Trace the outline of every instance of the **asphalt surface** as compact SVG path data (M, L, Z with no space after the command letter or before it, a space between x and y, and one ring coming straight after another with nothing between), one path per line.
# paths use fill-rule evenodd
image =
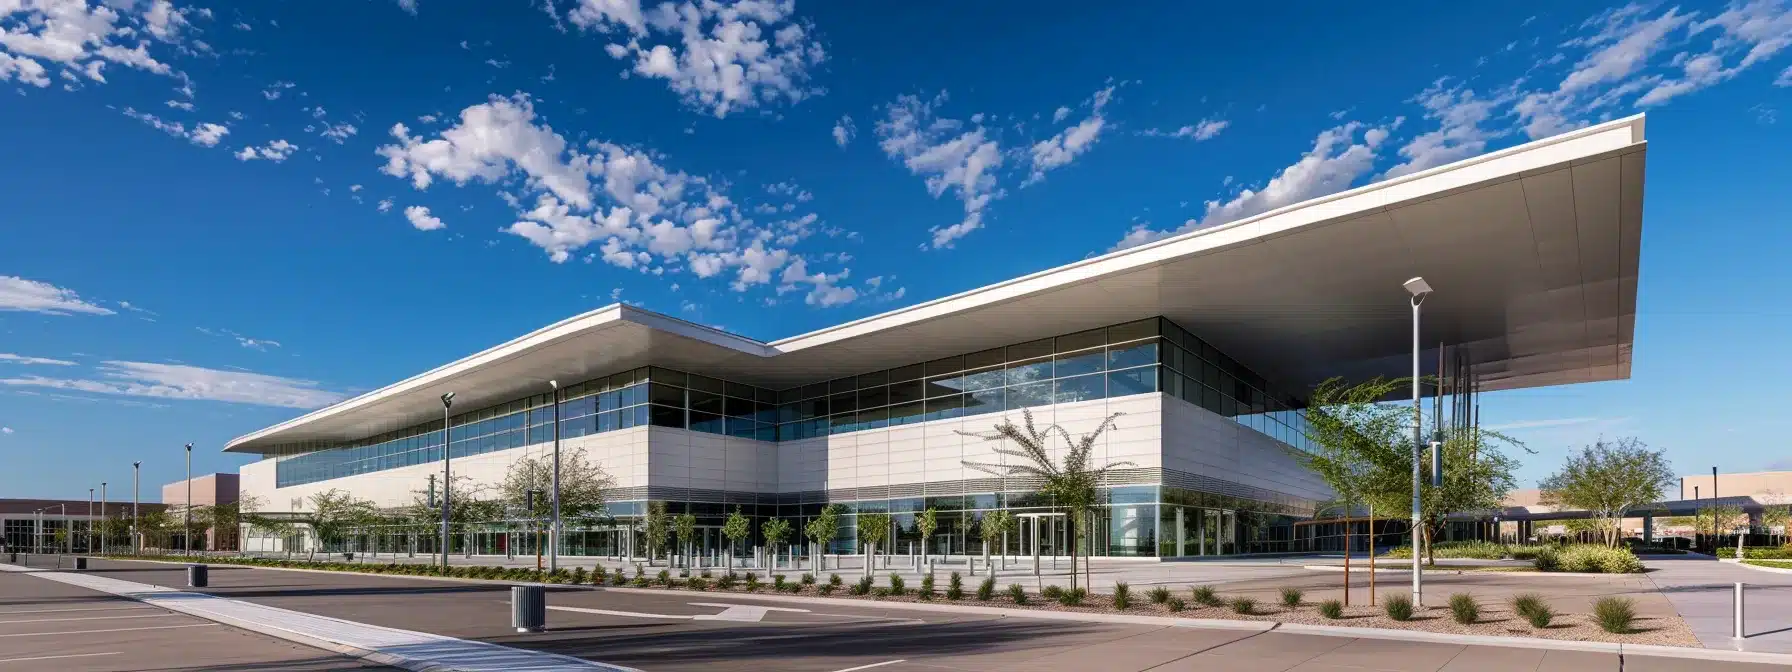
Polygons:
M0 572L0 671L56 671L169 670L225 672L278 671L318 672L341 670L379 670L390 669L154 607L131 600L17 573Z
M648 670L841 672L860 668L885 672L958 670L1101 671L1241 670L1324 672L1372 670L1465 672L1499 670L1764 672L1785 667L1646 657L1555 650L1453 645L1298 634L1042 620L1031 618L926 612L849 602L833 605L757 601L744 596L682 591L650 594L549 587L549 632L519 635L509 627L508 586L360 575L284 571L213 566L207 593L337 618L570 655ZM184 588L184 572L179 566L95 560L93 573L150 584Z

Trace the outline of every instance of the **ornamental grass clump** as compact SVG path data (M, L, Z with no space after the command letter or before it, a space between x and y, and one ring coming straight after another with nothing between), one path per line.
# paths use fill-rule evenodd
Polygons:
M701 591L708 591L710 580L702 577L694 577L686 581L686 586L692 590Z
M1210 607L1220 606L1222 602L1213 588L1209 586L1196 586L1191 589L1191 596L1194 603L1201 606Z
M745 580L743 587L749 592L754 592L760 589L763 585L757 573L751 572L745 573Z
M1634 607L1634 601L1629 598L1613 597L1605 597L1596 601L1594 605L1594 615L1601 628L1610 633L1619 634L1631 633L1636 615Z
M716 585L719 589L726 590L732 590L736 585L738 580L732 572L724 575L716 580Z
M828 585L830 585L838 587L843 585L843 579L837 574L830 574Z
M959 572L954 571L949 576L949 580L948 587L945 593L946 599L955 601L963 599L964 595L963 578Z
M1390 619L1402 622L1409 621L1414 614L1414 606L1410 597L1403 594L1388 594L1383 596L1385 613Z
M917 593L917 597L924 601L930 601L936 596L935 583L935 576L930 573L922 577Z
M1284 587L1279 590L1281 602L1284 606L1292 608L1301 606L1304 594L1299 588L1291 587Z
M848 590L849 594L857 596L863 596L867 595L871 592L873 585L873 579L870 577L863 577L850 586Z
M1256 607L1256 600L1253 598L1240 596L1232 598L1228 603L1232 611L1237 614L1244 615L1248 615L1253 613Z
M984 579L979 585L975 593L976 599L980 601L988 601L993 598L996 587L996 580L992 575Z
M1171 597L1170 591L1166 587L1159 586L1151 589L1148 593L1148 598L1152 604L1166 604Z
M1449 597L1449 606L1452 613L1452 617L1458 624L1469 625L1476 623L1480 617L1480 605L1472 595L1467 593L1455 593Z
M1060 598L1063 592L1063 587L1056 585L1048 585L1043 588L1040 593L1041 597L1048 600L1056 600Z
M1343 605L1341 601L1336 599L1327 599L1318 604L1318 613L1327 619L1336 620L1343 617Z
M1112 602L1115 609L1120 610L1127 610L1131 605L1131 599L1130 588L1128 584L1124 582L1116 582L1112 596Z
M1169 612L1179 612L1184 610L1185 604L1182 599L1175 597L1167 597L1163 604Z
M657 573L656 582L665 587L671 587L673 584L673 580L669 571L668 570L662 569Z
M900 596L906 594L906 586L903 578L899 573L892 572L889 576L889 590L892 595Z
M1023 586L1019 584L1011 584L1008 588L1007 593L1013 603L1017 605L1026 605L1028 601L1028 596Z
M601 565L593 568L590 575L591 583L595 585L603 585L607 582L609 571Z
M1058 599L1059 603L1064 606L1081 606L1084 602L1087 596L1087 590L1081 587L1062 591Z
M1512 610L1536 628L1540 629L1548 627L1553 619L1554 613L1548 605L1542 595L1535 593L1523 593L1514 596L1512 600Z

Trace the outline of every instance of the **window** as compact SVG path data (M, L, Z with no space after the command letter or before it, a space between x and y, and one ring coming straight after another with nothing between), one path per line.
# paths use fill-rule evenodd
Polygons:
M1048 380L1052 377L1052 361L1048 358L1021 363L1010 363L1006 369L1006 384L1011 386Z
M1055 357L1053 367L1053 375L1060 378L1099 372L1104 370L1104 362L1106 356L1101 348L1071 354L1062 354Z
M922 422L924 418L923 402L918 401L889 407L889 424L893 426L898 425Z
M1117 371L1107 374L1107 381L1109 388L1108 395L1116 397L1158 391L1158 377L1160 369L1156 367L1141 367L1122 371Z
M1006 408L1011 410L1027 407L1048 405L1052 403L1052 386L1049 382L1008 387Z
M1111 348L1108 355L1108 367L1111 370L1158 363L1158 342L1150 341Z
M650 409L648 421L651 425L674 428L685 428L685 410L681 408L655 405L645 407Z
M705 412L692 409L689 414L690 430L715 434L725 434L725 426L722 415L711 412ZM660 425L660 421L656 419L653 424ZM674 425L661 425L665 427Z
M923 398L923 382L919 380L912 380L904 382L894 383L889 386L889 403L898 404L917 401Z
M710 415L719 416L723 414L724 408L724 397L718 394L694 390L688 391L689 407L693 412L700 412Z
M1060 379L1055 382L1055 390L1054 399L1055 403L1071 403L1100 398L1106 396L1104 375L1099 374L1087 375Z
M963 412L965 405L964 395L955 394L955 395L932 398L925 401L925 420L929 421L957 417Z

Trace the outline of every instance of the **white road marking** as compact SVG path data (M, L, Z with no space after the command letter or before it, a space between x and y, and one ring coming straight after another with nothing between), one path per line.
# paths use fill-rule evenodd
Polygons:
M94 653L72 654L6 659L0 659L0 664L11 663L73 658L106 656L113 655L118 655L122 652L106 652L102 653Z
M191 624L129 628L75 631L32 633L0 634L0 638L38 636L72 635L119 632L202 627L212 627L219 624L213 623Z
M549 605L545 608L549 610L627 617L642 618L688 620L695 618L695 615L676 615L645 613L574 607Z
M762 609L769 611L777 611L803 613L810 613L811 610L796 608L771 607L767 606L738 604L730 603L712 603L703 602L699 603L687 603L693 606L703 606L728 608L749 606Z
M899 663L906 662L906 658L887 661L838 670L834 672L854 672Z
M16 614L80 612L121 610L138 609L151 609L155 608L148 605L133 604L108 607L78 608L56 609L24 610L0 610L0 616Z
M101 616L85 617L51 618L32 619L2 620L0 624L78 621L157 618L165 614L139 614L137 615Z

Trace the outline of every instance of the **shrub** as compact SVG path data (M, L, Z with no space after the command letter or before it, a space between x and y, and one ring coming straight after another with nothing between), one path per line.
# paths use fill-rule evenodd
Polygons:
M1414 613L1414 606L1410 596L1402 594L1386 594L1383 598L1385 612L1390 619L1397 621L1409 621Z
M1061 592L1058 600L1061 605L1068 606L1080 606L1088 595L1086 589L1080 588L1075 589L1065 590Z
M1553 551L1553 547L1538 545L1531 545L1527 546L1515 546L1511 548L1510 553L1511 557L1516 560L1527 560L1534 561L1540 554Z
M828 581L828 585L836 586L837 587L843 585L843 579L837 574L831 574Z
M609 571L601 565L597 565L591 572L591 582L595 585L603 585L607 583Z
M1336 620L1342 618L1343 614L1343 605L1341 601L1336 599L1327 599L1318 604L1318 613L1328 619Z
M1287 607L1297 607L1301 605L1304 594L1299 588L1291 587L1282 587L1279 592L1282 604Z
M578 567L573 570L567 578L570 583L576 585L587 583L587 571L582 567Z
M830 594L840 587L834 584L822 584L817 587L818 593L825 596Z
M1202 606L1213 607L1221 605L1222 603L1215 590L1209 586L1196 586L1191 589L1192 601L1197 604Z
M872 596L878 598L887 597L891 595L891 589L884 587L875 587L872 591Z
M959 572L954 571L949 576L949 583L946 592L947 599L956 601L964 598L963 579Z
M672 585L673 581L668 570L662 569L657 573L657 580L661 585L669 587Z
M727 590L731 590L737 585L737 578L732 574L726 574L716 580L716 586L720 589Z
M905 594L906 590L905 582L902 576L895 572L889 574L889 587L890 593L899 596Z
M689 578L691 574L688 568L681 568L678 573L678 578Z
M1124 582L1116 582L1112 596L1113 607L1118 610L1123 610L1128 609L1131 605L1131 599L1130 588L1128 584Z
M1545 547L1539 549L1533 561L1535 567L1540 571L1549 571L1620 574L1643 572L1643 564L1629 548L1611 548L1594 544L1576 544L1559 548Z
M1028 598L1026 592L1023 586L1019 584L1011 584L1008 588L1008 595L1015 605L1026 605Z
M614 586L623 586L627 581L623 571L619 570L610 574L610 583Z
M633 579L632 584L636 587L648 587L652 585L652 581L648 577L640 576Z
M1060 598L1063 592L1063 588L1056 585L1047 585L1041 591L1041 596L1046 599L1053 600Z
M1185 608L1185 604L1182 599L1174 597L1166 597L1164 604L1167 609L1171 612L1180 612Z
M755 592L763 585L756 572L746 572L743 587L749 592Z
M713 574L711 570L706 568L700 572L700 577L706 579L713 578Z
M1245 615L1249 615L1255 610L1256 604L1255 598L1241 597L1232 598L1229 602L1229 606L1234 613Z
M1633 599L1617 597L1605 597L1596 601L1594 605L1594 615L1603 630L1616 634L1630 633L1636 616Z
M704 591L708 590L709 584L709 580L701 577L695 577L686 581L686 586L693 590L700 591Z
M643 565L637 562L634 566L635 573L635 577L638 578L643 577L645 573Z
M1539 571L1548 572L1561 571L1560 553L1554 547L1543 547L1538 549L1532 561L1535 568Z
M1480 616L1480 606L1475 598L1469 593L1455 593L1450 596L1449 603L1453 618L1458 624L1468 625L1476 623Z
M805 573L801 575L800 582L803 585L814 585L817 581L816 577L810 573Z
M1535 628L1541 629L1549 627L1555 614L1545 601L1542 596L1535 593L1526 593L1515 596L1513 600L1513 611L1523 618Z
M987 576L979 585L975 594L978 601L989 601L993 596L996 586L996 579L992 576Z
M1148 598L1151 603L1156 604L1166 604L1171 597L1169 590L1163 586L1158 586L1151 589L1148 593Z
M783 591L786 584L786 576L782 574L777 574L772 576L773 582L772 586L775 591Z
M917 592L917 597L922 600L932 600L936 593L935 586L935 578L933 574L929 573L922 578L919 588Z
M869 577L863 577L849 588L850 595L863 596L871 592L873 584L873 580Z

